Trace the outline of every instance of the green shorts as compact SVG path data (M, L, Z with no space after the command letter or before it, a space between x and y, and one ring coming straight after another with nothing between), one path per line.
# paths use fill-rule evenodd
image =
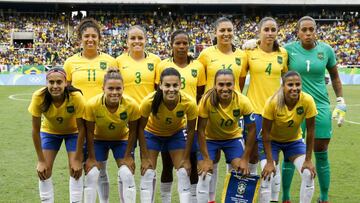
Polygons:
M315 124L315 139L330 139L332 136L332 124L330 107L326 108L327 107L323 108L317 108L318 114L316 117ZM305 138L306 134L306 121L304 121L301 126L303 134L303 138Z

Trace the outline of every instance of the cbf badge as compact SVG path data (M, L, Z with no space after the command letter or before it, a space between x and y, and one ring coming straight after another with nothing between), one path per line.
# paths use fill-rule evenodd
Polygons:
M303 106L301 106L297 108L296 111L298 115L300 115L304 113L304 109Z
M100 67L103 71L104 70L107 68L107 63L103 61L101 61L100 63Z
M192 69L191 72L192 75L195 79L197 76L197 70L196 69Z
M241 59L239 58L235 58L235 61L237 65L240 65L241 63Z
M154 69L154 65L155 64L151 63L146 64L148 65L148 70L153 71Z
M321 60L323 60L324 56L324 53L322 52L318 52L317 57Z
M74 106L67 106L67 108L66 108L68 113L73 113L75 111Z
M277 62L281 65L283 63L283 59L282 56L277 56Z
M127 112L126 111L121 113L120 114L119 116L121 120L126 120L127 118Z
M235 171L230 172L232 173L227 173L225 180L223 193L222 194L222 203L253 203L257 202L257 196L260 185L260 177L258 176L254 176L244 177L240 174L235 172Z

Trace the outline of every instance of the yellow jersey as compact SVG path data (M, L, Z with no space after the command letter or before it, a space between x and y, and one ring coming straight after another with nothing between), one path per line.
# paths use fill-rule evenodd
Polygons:
M131 57L129 53L124 53L116 58L119 69L124 81L124 93L134 98L136 102L140 105L143 99L150 93L154 91L156 73L156 69L158 64L161 60L159 57L151 53L146 53L146 57L140 61L136 61Z
M204 67L200 62L196 60L192 60L186 67L182 68L178 66L174 63L173 58L169 58L160 62L157 69L158 73L156 74L156 78L155 83L158 84L160 83L160 76L163 70L170 67L174 68L179 71L179 72L181 76L181 91L185 92L186 93L195 99L196 99L197 89L198 86L205 86L206 84L206 79Z
M169 110L164 104L165 103L161 102L157 115L155 117L151 112L151 108L155 93L155 92L151 93L145 98L141 104L140 109L142 117L148 118L148 121L145 130L158 136L171 136L178 132L186 127L187 120L193 120L197 118L198 112L196 102L193 98L185 93L180 91L179 94L179 100L176 106L173 110Z
M78 132L76 121L77 118L82 118L84 111L85 102L84 98L80 92L76 91L69 94L69 99L65 99L65 100L61 106L57 107L52 103L49 108L46 112L41 112L41 106L44 100L45 94L40 93L47 87L38 90L33 93L31 102L28 109L32 116L37 117L42 117L41 127L40 131L46 133L62 135L69 134L73 134Z
M304 92L301 92L299 100L293 109L289 110L286 106L282 109L278 109L277 104L277 95L274 99L269 98L265 105L262 117L272 121L272 125L270 133L270 140L280 142L290 142L298 140L302 138L301 122L305 119L310 118L316 116L317 114L316 106L313 98L308 94Z
M122 140L128 140L129 133L128 122L137 120L140 118L140 114L138 106L134 100L130 97L126 95L123 95L117 110L113 113L109 112L105 104L105 95L102 93L90 99L87 103L85 107L84 119L91 122L95 122L94 140L103 140L107 141L111 140L115 141Z
M92 97L103 92L102 88L103 86L103 82L104 76L107 72L107 68L112 67L116 68L117 64L115 59L109 55L101 52L98 56L93 59L88 59L82 56L82 53L77 53L66 60L64 64L64 69L67 75L67 81L71 81L72 85L77 88L81 89L87 102L91 97Z
M285 49L280 47L280 51L276 52L266 53L258 47L253 50L247 50L246 52L248 60L248 66L241 72L241 77L246 77L247 73L250 72L250 82L246 96L247 95L251 102L254 108L254 113L259 114L263 112L264 105L268 98L272 96L280 87L281 83L281 74L288 71L287 63L288 59L288 55Z
M233 71L235 78L235 90L240 91L239 80L240 74L242 69L246 68L247 64L247 57L244 51L237 49L231 54L225 54L218 50L217 45L206 48L199 54L198 60L205 66L206 78L207 82L206 85L205 92L214 86L214 81L216 72L221 69L230 69Z
M206 118L208 119L206 124L205 133L206 139L213 140L226 140L238 138L242 137L242 128L238 125L238 121L242 116L251 115L253 112L253 108L249 99L238 91L234 91L232 95L232 101L227 107L223 108L220 103L218 107L211 106L210 97L205 101L205 96L200 100L199 109L199 117Z

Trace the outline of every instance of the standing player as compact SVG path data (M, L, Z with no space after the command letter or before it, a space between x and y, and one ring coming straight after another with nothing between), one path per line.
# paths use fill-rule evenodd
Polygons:
M199 106L198 136L200 149L198 167L199 181L197 187L197 197L198 203L204 203L208 202L209 190L209 186L212 176L213 163L219 150L223 150L226 158L226 163L232 165L228 167L240 172L245 175L249 174L249 169L248 165L250 153L255 141L255 121L252 114L253 108L248 98L235 90L235 79L233 71L227 69L223 69L216 72L214 80L214 87L207 92L201 100ZM244 121L248 131L248 135L245 150L244 147L244 142L242 138L242 129L238 121L243 115Z
M314 166L311 161L312 150L314 145L315 119L317 112L314 100L310 95L301 91L301 82L300 75L294 71L288 71L283 77L283 82L281 87L266 103L264 109L262 130L263 142L266 154L266 164L262 172L262 186L270 187L270 180L276 171L274 163L279 161L278 159L280 150L284 153L284 158L289 160L295 165L301 176L300 203L310 203L314 192L314 178L316 173ZM300 125L305 119L307 126L307 131L306 146L302 139L302 132ZM260 198L260 203L268 203L270 199L270 193L264 193Z
M234 35L234 27L231 21L225 17L221 17L215 21L215 31L216 37L214 40L214 46L209 47L203 50L199 55L198 60L204 65L206 74L207 82L205 88L205 92L213 87L213 81L214 81L216 72L221 69L229 69L233 71L235 78L235 90L240 91L239 81L241 70L247 66L247 60L245 52L238 49L232 44L232 42ZM215 161L212 179L210 185L209 202L214 202L216 197L217 163L220 158L220 153Z
M286 50L280 47L276 39L278 30L276 20L270 17L265 17L258 23L259 35L259 44L255 49L246 51L248 60L248 67L242 70L240 81L240 88L243 89L245 83L245 79L248 72L250 73L250 83L248 88L247 95L251 102L254 108L254 114L256 125L256 132L258 145L255 145L250 162L250 168L253 168L252 172L256 172L258 158L257 154L258 150L261 162L261 168L265 167L266 159L260 133L262 126L262 115L263 109L268 98L272 96L280 87L281 75L282 74L287 71L287 66L288 56ZM278 164L276 167L277 171L275 176L272 180L271 188L260 187L260 196L264 193L271 193L271 201L278 201L278 198L280 190L280 168Z
M167 68L161 72L159 86L156 92L152 93L145 98L141 104L140 111L142 115L139 123L139 139L145 135L148 150L148 154L155 170L158 155L160 151L168 151L177 172L178 180L178 190L181 203L189 203L191 198L189 177L191 168L190 160L190 152L193 141L197 114L197 110L196 101L186 94L180 91L181 85L181 77L179 72L173 68ZM154 193L152 180L154 179L156 173L152 170L148 170L142 178L142 189L141 193L142 202L150 202ZM187 138L184 134L186 126Z
M146 36L146 32L140 25L136 25L130 27L127 32L127 36L126 41L127 41L128 51L117 57L116 59L119 70L124 79L124 94L131 96L139 105L142 101L147 95L155 90L155 77L157 64L160 62L160 58L152 53L145 52Z
M87 132L90 137L94 137L94 144L96 160L100 163L102 163L108 159L109 149L112 151L118 167L119 195L122 202L127 203L136 202L136 191L134 175L135 165L132 155L133 147L136 141L137 131L137 122L140 117L139 109L135 101L131 98L123 94L123 80L118 71L114 69L110 69L104 79L104 92L90 99L86 105L84 118L87 122ZM105 167L103 164L99 164L100 170Z
M78 88L81 89L84 94L85 99L87 100L96 95L102 93L102 88L104 76L106 73L106 69L110 67L117 67L116 60L110 56L104 53L98 52L101 38L101 30L99 24L93 19L83 19L78 26L77 31L78 38L81 42L82 51L74 55L66 60L64 66L67 76L68 83L73 85ZM86 200L91 202L96 200L96 194L95 196L97 186L99 183L99 196L101 202L106 202L108 198L108 190L109 184L106 169L100 171L100 176L98 175L99 171L94 167L96 162L95 157L92 138L86 138L87 148L87 158L85 168L86 173L84 194ZM84 121L83 125L85 125Z
M330 104L324 78L325 78L325 69L329 72L335 94L337 98L337 104L333 113L333 117L338 117L338 125L341 126L344 120L346 109L345 101L343 97L342 86L337 69L336 57L334 51L329 45L322 42L316 41L316 23L314 19L308 16L304 16L297 23L297 33L299 41L284 45L289 55L289 70L294 70L300 73L303 84L303 91L311 95L314 99L319 113L316 117L314 153L315 151L316 167L320 188L320 197L319 202L324 203L328 202L328 192L330 184L330 168L328 158L328 147L332 133L332 129ZM289 192L294 166L286 161L283 168L283 188L284 192L283 201L289 201L290 197ZM306 123L303 123L303 129L305 129Z
M54 202L54 193L52 179L51 179L53 163L60 148L64 139L68 155L70 178L69 188L70 194L70 202L82 202L82 185L81 173L82 175L81 156L82 143L80 137L84 137L85 130L81 120L84 110L84 100L80 90L67 85L66 78L66 74L63 69L58 68L54 68L47 72L46 79L47 87L37 90L33 95L31 103L28 109L32 116L32 135L35 148L38 158L37 171L39 178L39 189L41 202L50 203ZM79 134L79 143L77 141ZM43 122L41 119L43 115Z
M194 99L199 100L203 94L206 81L204 67L200 62L191 58L188 54L189 45L190 39L187 33L183 30L177 30L172 33L171 38L172 56L159 63L157 71L160 72L156 76L156 83L159 84L160 80L160 73L166 68L172 67L179 71L181 75L181 90L189 95ZM163 203L171 202L172 173L173 166L171 160L170 154L167 152L161 152L162 156L163 168L161 178L160 190ZM198 176L196 168L197 162L197 158L196 154L197 150L197 138L196 132L190 157L192 168L190 177L191 187L191 201L196 203L196 185L198 181Z

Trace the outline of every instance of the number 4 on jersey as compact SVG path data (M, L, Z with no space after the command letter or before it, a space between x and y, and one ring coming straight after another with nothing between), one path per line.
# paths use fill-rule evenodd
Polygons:
M269 75L271 74L272 63L269 63L265 71L266 74Z

